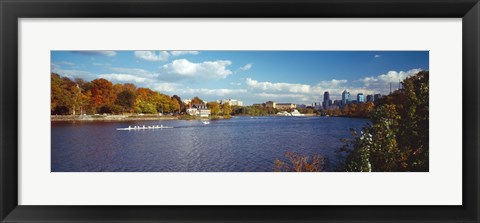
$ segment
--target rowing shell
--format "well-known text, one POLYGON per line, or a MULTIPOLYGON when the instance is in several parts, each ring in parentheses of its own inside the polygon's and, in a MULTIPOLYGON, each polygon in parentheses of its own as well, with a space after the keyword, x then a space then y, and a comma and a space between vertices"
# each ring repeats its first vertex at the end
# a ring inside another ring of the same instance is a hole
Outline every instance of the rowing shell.
POLYGON ((151 126, 149 127, 143 127, 131 128, 133 127, 125 128, 117 128, 117 130, 143 130, 160 129, 170 129, 174 127, 166 126, 151 126))

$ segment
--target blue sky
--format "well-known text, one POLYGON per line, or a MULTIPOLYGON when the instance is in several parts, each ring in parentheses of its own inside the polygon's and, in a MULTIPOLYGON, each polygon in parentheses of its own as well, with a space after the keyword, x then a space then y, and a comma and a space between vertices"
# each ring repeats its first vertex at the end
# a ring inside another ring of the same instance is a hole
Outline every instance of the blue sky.
POLYGON ((223 99, 234 99, 241 100, 247 105, 269 101, 309 104, 321 101, 324 91, 329 91, 332 99, 341 99, 341 92, 345 89, 354 95, 358 93, 371 94, 378 93, 385 94, 389 93, 389 85, 397 87, 399 81, 422 70, 429 70, 429 51, 424 51, 51 51, 51 71, 70 78, 80 78, 90 81, 97 78, 104 78, 115 83, 132 83, 139 87, 146 87, 170 95, 179 95, 183 100, 197 96, 208 101, 223 99))

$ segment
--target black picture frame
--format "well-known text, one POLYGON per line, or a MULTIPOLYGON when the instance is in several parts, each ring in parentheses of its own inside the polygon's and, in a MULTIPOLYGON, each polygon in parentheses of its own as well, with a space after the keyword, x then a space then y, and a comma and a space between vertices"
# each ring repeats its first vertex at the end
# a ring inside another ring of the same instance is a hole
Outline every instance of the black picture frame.
POLYGON ((480 158, 478 150, 479 101, 480 7, 478 0, 276 0, 122 0, 115 1, 102 0, 0 0, 1 71, 0 80, 1 109, 0 114, 0 222, 172 222, 361 222, 479 222, 479 168, 480 158), (75 18, 95 18, 174 17, 202 17, 221 18, 234 17, 267 18, 323 17, 346 18, 462 18, 463 64, 462 84, 463 138, 463 205, 459 206, 30 206, 18 205, 18 77, 18 18, 75 18))

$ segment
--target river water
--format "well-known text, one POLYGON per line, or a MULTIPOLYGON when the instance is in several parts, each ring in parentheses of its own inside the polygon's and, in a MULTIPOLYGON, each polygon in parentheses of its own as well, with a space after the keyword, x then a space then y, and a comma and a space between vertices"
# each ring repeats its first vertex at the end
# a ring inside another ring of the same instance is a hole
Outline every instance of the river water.
POLYGON ((335 117, 235 117, 225 120, 212 120, 207 126, 199 120, 171 120, 149 121, 113 122, 52 122, 51 135, 52 139, 51 156, 51 172, 269 172, 273 171, 275 159, 285 160, 285 151, 308 155, 321 154, 328 158, 327 171, 335 171, 340 162, 339 154, 334 152, 343 145, 341 138, 352 138, 349 128, 359 130, 368 123, 368 119, 362 119, 335 117), (116 128, 121 128, 137 125, 161 125, 175 127, 171 129, 140 130, 130 131, 117 131, 116 128))

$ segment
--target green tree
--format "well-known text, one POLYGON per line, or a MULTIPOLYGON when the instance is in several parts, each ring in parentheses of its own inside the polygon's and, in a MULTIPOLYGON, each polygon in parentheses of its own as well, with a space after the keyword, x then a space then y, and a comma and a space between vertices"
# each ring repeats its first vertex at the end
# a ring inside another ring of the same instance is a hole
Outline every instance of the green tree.
POLYGON ((135 93, 130 90, 126 89, 117 94, 117 99, 116 97, 115 105, 121 106, 119 107, 121 108, 120 111, 134 112, 133 111, 133 110, 135 103, 136 96, 135 93))
POLYGON ((185 106, 181 99, 178 95, 173 95, 171 99, 176 101, 178 105, 178 109, 175 109, 180 112, 185 111, 185 106))
POLYGON ((342 150, 347 152, 345 171, 429 171, 429 118, 428 114, 429 100, 429 71, 423 71, 404 80, 402 84, 402 89, 396 91, 389 95, 384 97, 376 102, 375 107, 370 114, 372 124, 364 128, 361 133, 357 136, 353 142, 348 142, 342 150))
POLYGON ((227 103, 223 104, 221 106, 221 111, 223 116, 226 117, 230 117, 231 115, 232 110, 230 105, 227 103))
POLYGON ((210 109, 212 117, 213 116, 217 116, 219 115, 221 111, 220 108, 220 104, 216 102, 208 102, 207 105, 208 108, 210 109))
POLYGON ((159 107, 160 95, 158 94, 159 93, 147 88, 138 88, 136 93, 137 97, 135 101, 134 110, 138 112, 154 114, 158 112, 157 108, 159 107))

